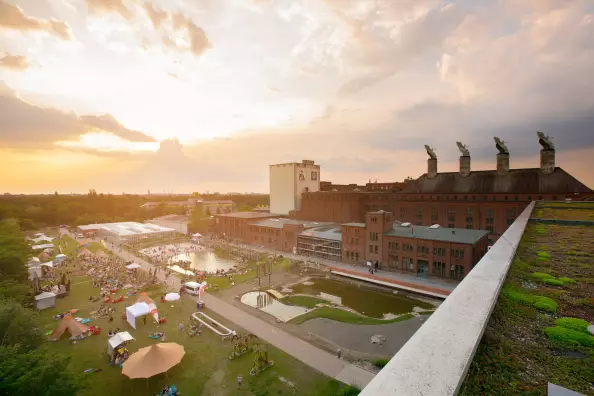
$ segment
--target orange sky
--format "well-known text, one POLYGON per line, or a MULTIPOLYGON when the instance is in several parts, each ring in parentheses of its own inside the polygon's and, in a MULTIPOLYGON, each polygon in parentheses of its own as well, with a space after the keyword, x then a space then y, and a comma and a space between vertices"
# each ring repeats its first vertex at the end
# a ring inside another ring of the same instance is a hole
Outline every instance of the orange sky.
POLYGON ((91 188, 108 192, 268 191, 268 164, 309 158, 321 164, 322 179, 338 182, 394 181, 426 172, 425 143, 436 149, 442 171, 457 171, 457 139, 469 145, 474 169, 493 169, 495 161, 494 135, 508 142, 514 167, 538 167, 537 129, 555 137, 558 164, 592 188, 594 157, 594 49, 588 44, 594 36, 594 10, 587 0, 561 2, 533 0, 478 3, 463 1, 315 0, 0 0, 0 192, 83 192, 91 188))

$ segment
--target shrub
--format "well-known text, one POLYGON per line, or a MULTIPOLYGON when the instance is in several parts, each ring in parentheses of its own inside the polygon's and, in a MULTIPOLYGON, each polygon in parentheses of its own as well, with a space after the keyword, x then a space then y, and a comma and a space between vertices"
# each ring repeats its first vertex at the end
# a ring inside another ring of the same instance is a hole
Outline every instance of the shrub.
POLYGON ((374 365, 379 368, 382 368, 386 366, 386 365, 389 361, 389 359, 378 359, 374 361, 374 365))
POLYGON ((554 327, 549 327, 544 329, 544 333, 546 334, 548 338, 559 341, 568 343, 581 345, 587 347, 594 347, 594 337, 590 335, 577 331, 563 327, 556 326, 554 327))
POLYGON ((565 284, 573 284, 577 282, 574 279, 566 277, 560 277, 557 279, 565 284))
POLYGON ((589 334, 587 327, 591 324, 585 320, 577 318, 564 317, 559 319, 555 320, 555 325, 559 326, 577 331, 583 332, 589 334))
POLYGON ((343 387, 340 392, 340 396, 357 396, 362 391, 357 387, 352 385, 348 385, 344 387, 343 387))
POLYGON ((533 304, 533 307, 537 309, 542 310, 549 312, 556 312, 558 308, 558 307, 557 303, 553 300, 551 298, 542 296, 538 296, 533 304))
POLYGON ((537 253, 537 255, 539 258, 550 259, 551 257, 551 255, 547 252, 541 251, 537 253))

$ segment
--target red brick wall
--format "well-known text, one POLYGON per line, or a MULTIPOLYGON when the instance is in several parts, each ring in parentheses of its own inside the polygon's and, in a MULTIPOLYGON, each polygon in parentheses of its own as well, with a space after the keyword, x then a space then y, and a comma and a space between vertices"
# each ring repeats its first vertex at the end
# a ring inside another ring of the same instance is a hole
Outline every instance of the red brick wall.
POLYGON ((362 227, 342 225, 341 229, 342 241, 342 262, 347 263, 365 263, 366 232, 366 228, 362 227))

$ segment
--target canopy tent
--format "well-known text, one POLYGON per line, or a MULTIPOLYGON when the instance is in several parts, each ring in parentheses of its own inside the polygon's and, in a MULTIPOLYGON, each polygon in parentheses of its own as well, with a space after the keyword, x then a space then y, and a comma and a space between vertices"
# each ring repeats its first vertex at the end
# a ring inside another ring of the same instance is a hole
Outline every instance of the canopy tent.
POLYGON ((54 263, 51 261, 48 262, 40 264, 42 266, 52 267, 52 268, 54 267, 54 263))
POLYGON ((67 259, 67 256, 64 254, 57 254, 55 258, 56 261, 59 261, 67 259))
POLYGON ((202 234, 198 233, 194 233, 192 236, 192 237, 197 238, 202 237, 202 234))
POLYGON ((132 264, 126 265, 126 268, 131 270, 132 269, 142 268, 141 267, 139 264, 135 263, 130 263, 132 264))
POLYGON ((58 326, 54 330, 49 337, 49 341, 58 341, 67 329, 71 336, 78 336, 87 332, 89 328, 83 324, 76 321, 70 316, 65 316, 60 322, 58 326))
POLYGON ((126 317, 129 324, 136 330, 136 318, 142 316, 147 315, 151 313, 151 309, 147 303, 143 302, 138 302, 131 306, 126 308, 126 317))
POLYGON ((51 244, 43 244, 33 245, 32 248, 34 250, 38 250, 52 248, 54 247, 54 245, 50 243, 51 244))
POLYGON ((56 303, 56 294, 49 292, 44 292, 34 297, 36 298, 35 299, 36 307, 38 310, 42 310, 47 308, 54 307, 56 303))
POLYGON ((94 254, 86 248, 82 248, 78 255, 79 256, 91 256, 94 254))
POLYGON ((134 353, 129 358, 123 365, 122 373, 132 379, 139 378, 149 378, 153 376, 167 371, 176 365, 180 363, 185 354, 185 350, 183 346, 175 343, 160 343, 147 347, 143 348, 134 353))
POLYGON ((167 301, 176 301, 180 299, 180 294, 176 293, 169 293, 165 295, 164 300, 167 301))
POLYGON ((114 350, 119 346, 125 342, 130 341, 135 339, 129 334, 131 333, 126 332, 120 332, 109 338, 107 346, 107 353, 111 356, 114 350))
POLYGON ((138 302, 142 302, 147 303, 151 311, 150 312, 153 316, 156 322, 159 323, 159 317, 157 307, 153 300, 150 298, 146 292, 141 292, 137 301, 138 302))

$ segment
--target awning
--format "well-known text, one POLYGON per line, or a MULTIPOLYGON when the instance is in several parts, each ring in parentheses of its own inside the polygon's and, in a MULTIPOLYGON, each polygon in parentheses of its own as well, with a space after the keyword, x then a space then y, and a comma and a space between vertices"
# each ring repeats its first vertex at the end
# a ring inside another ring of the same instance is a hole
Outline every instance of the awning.
POLYGON ((141 266, 140 265, 136 263, 133 263, 126 266, 127 269, 134 269, 141 268, 141 266))
POLYGON ((127 332, 119 332, 108 340, 108 354, 111 354, 113 351, 115 349, 124 342, 129 341, 135 339, 127 332))

